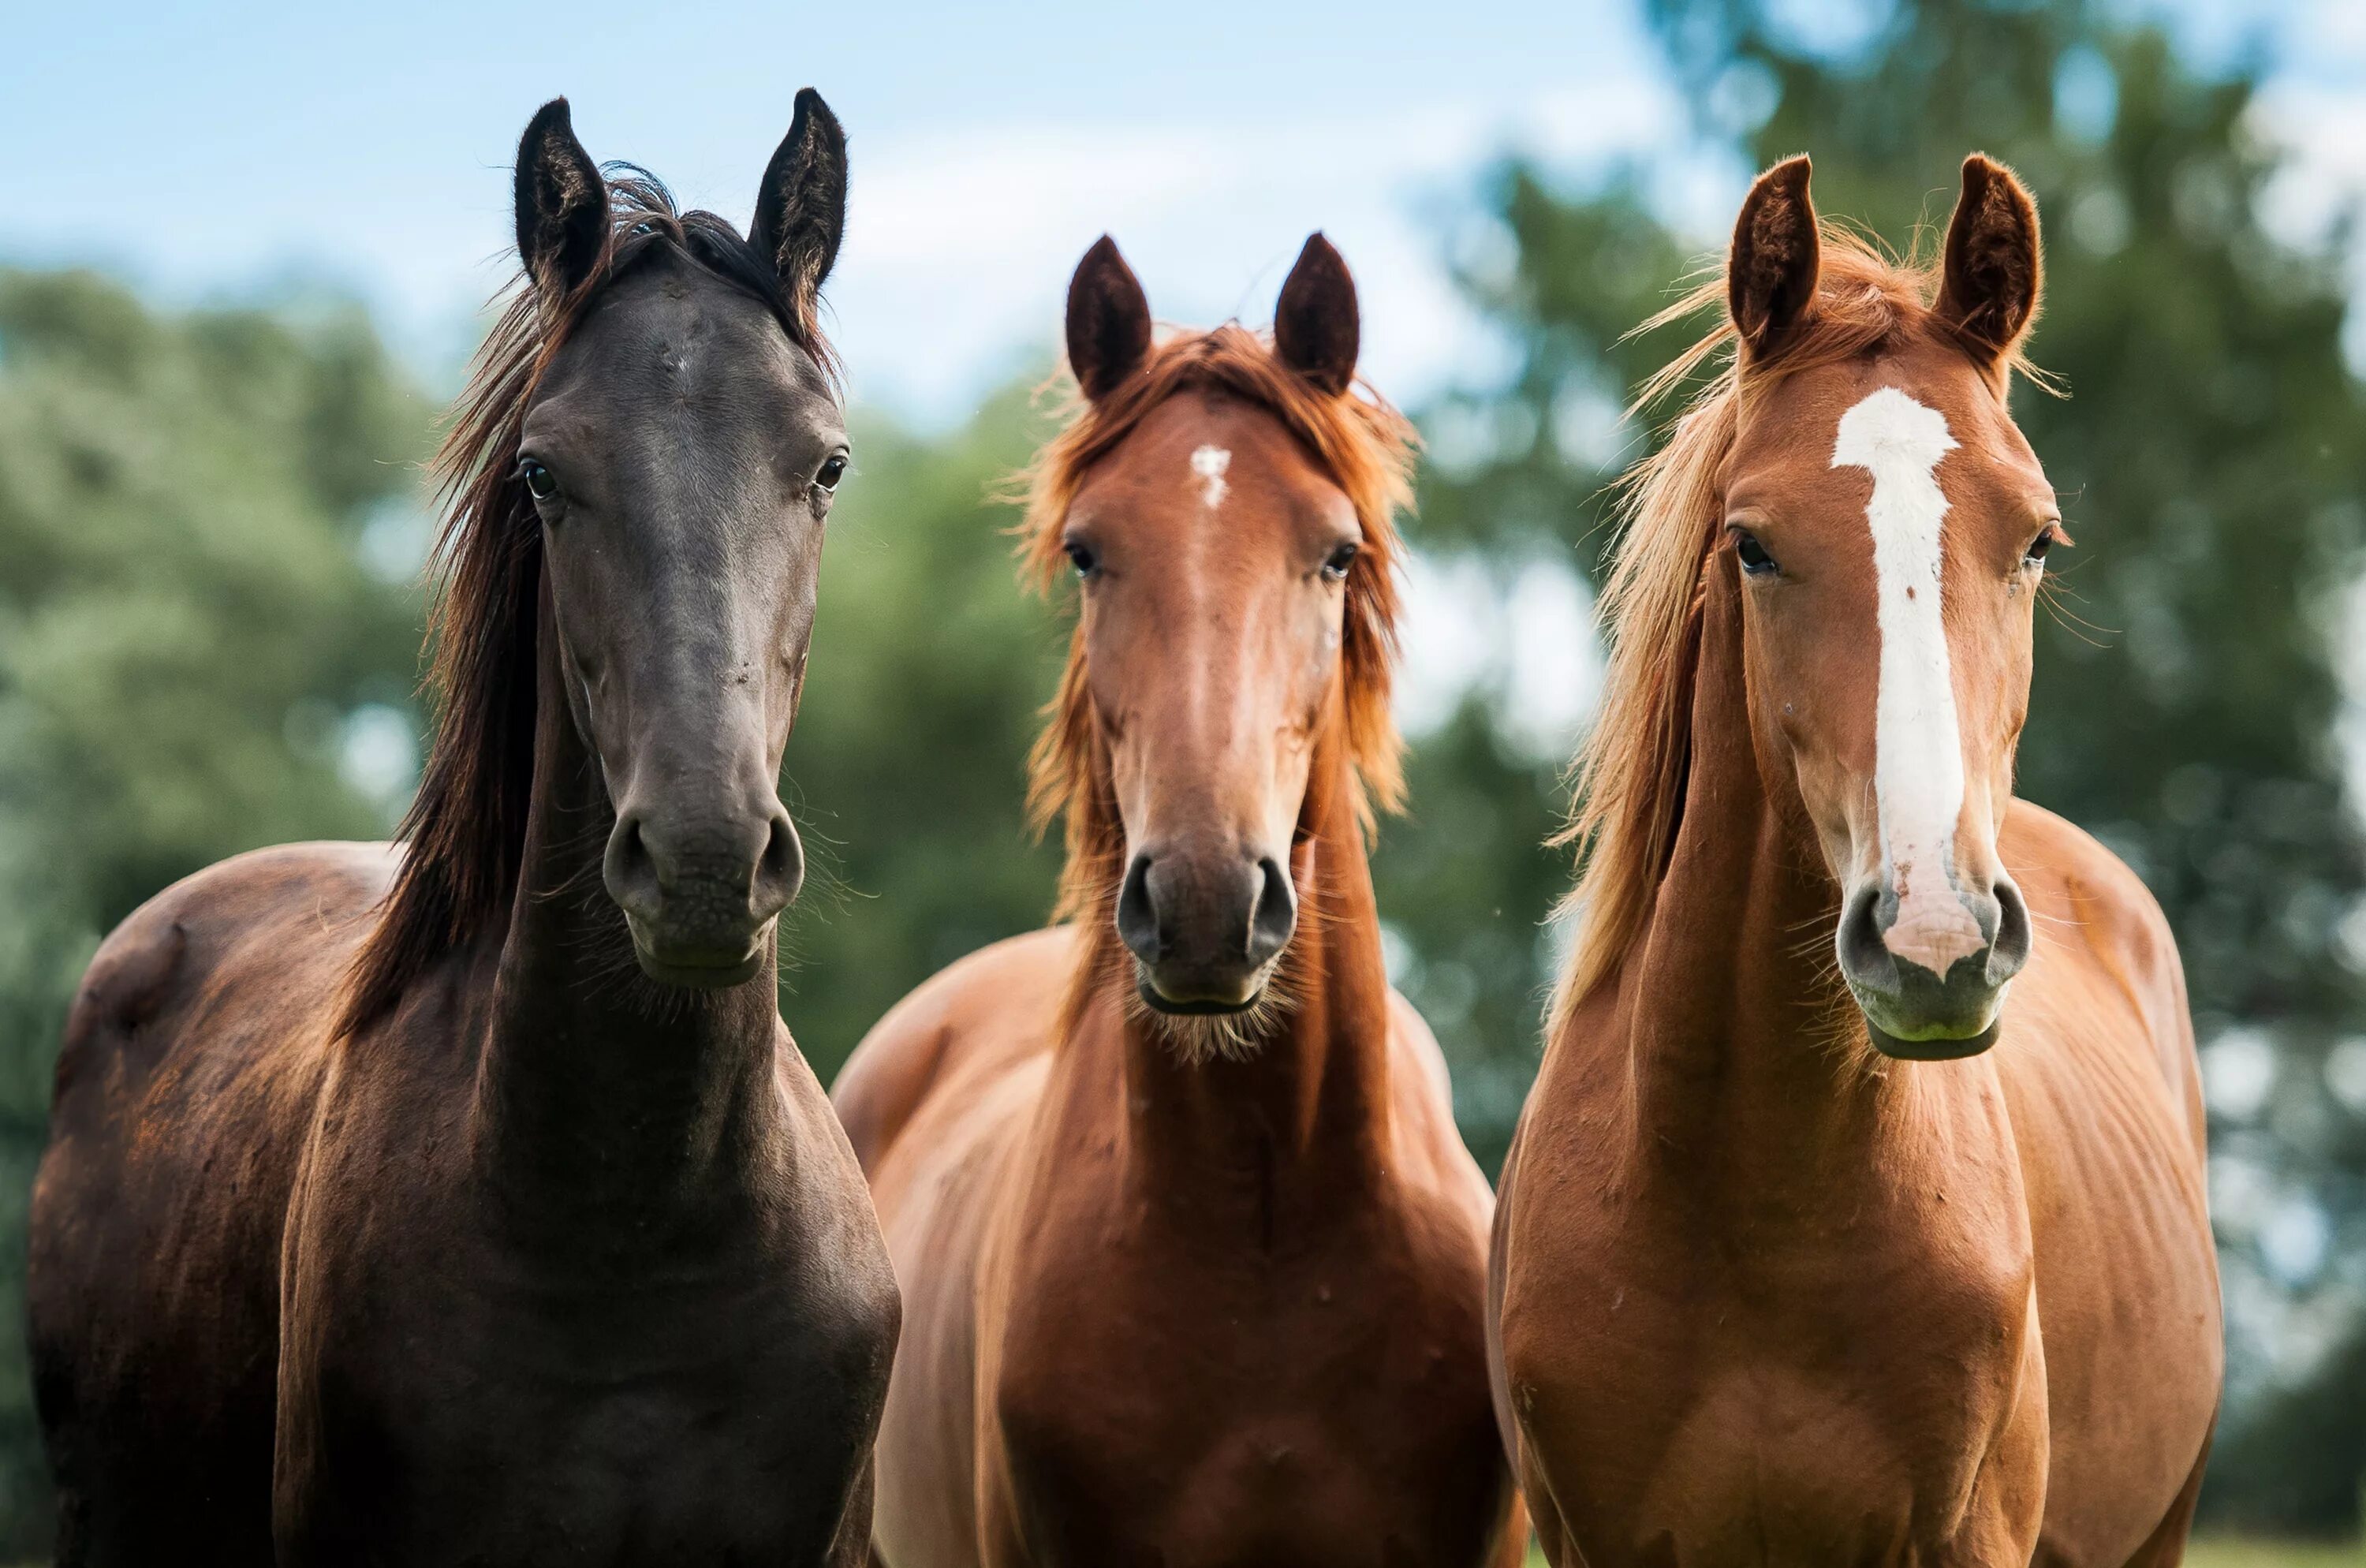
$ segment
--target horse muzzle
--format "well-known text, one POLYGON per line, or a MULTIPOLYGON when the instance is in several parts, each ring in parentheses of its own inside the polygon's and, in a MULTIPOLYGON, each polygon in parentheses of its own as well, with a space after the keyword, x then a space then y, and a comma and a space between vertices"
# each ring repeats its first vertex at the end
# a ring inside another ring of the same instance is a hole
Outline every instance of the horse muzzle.
POLYGON ((1841 971, 1867 1024, 1874 1048, 1893 1058, 1920 1061, 1959 1059, 1979 1054, 1996 1043, 2004 991, 2030 956, 2031 929, 2026 905, 2012 881, 2000 875, 1988 892, 1966 895, 1949 884, 1954 907, 1941 931, 1914 924, 1886 878, 1859 885, 1846 901, 1836 941, 1841 971))
POLYGON ((620 812, 603 863, 605 885, 625 917, 637 961, 645 975, 660 984, 701 989, 737 986, 755 977, 764 961, 767 939, 781 910, 791 902, 801 886, 804 866, 801 842, 775 798, 768 813, 687 823, 630 810, 620 812))
POLYGON ((1289 875, 1274 856, 1200 856, 1147 852, 1134 855, 1121 889, 1116 913, 1117 932, 1135 959, 1138 993, 1144 1004, 1160 1012, 1184 1015, 1236 1013, 1256 1004, 1295 931, 1297 898, 1289 875))

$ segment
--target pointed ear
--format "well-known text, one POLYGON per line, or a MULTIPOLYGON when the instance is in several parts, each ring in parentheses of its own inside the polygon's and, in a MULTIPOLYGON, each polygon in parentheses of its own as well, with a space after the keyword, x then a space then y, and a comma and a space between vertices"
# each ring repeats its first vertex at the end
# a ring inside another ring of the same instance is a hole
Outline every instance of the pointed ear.
POLYGON ((1812 309, 1820 268, 1818 220, 1808 194, 1810 162, 1804 154, 1778 164, 1757 178, 1741 207, 1731 244, 1727 269, 1729 310, 1747 354, 1755 356, 1776 352, 1812 309))
POLYGON ((1065 337, 1069 367, 1087 399, 1098 401, 1142 366, 1152 344, 1152 321, 1145 293, 1113 242, 1106 233, 1088 250, 1073 276, 1066 304, 1065 337))
POLYGON ((843 128, 819 95, 808 86, 796 94, 793 124, 764 171, 749 234, 750 243, 773 265, 785 297, 801 318, 809 312, 834 263, 843 236, 847 191, 847 153, 843 128))
POLYGON ((530 121, 521 140, 514 173, 515 225, 519 255, 536 288, 549 295, 564 294, 595 272, 609 244, 610 218, 605 181, 572 131, 568 100, 561 96, 546 104, 530 121))
POLYGON ((1974 354, 1991 365, 2014 347, 2037 314, 2042 292, 2041 242, 2036 207, 2025 189, 2008 168, 1975 152, 1963 164, 1961 193, 1944 243, 1943 280, 1935 313, 1956 331, 1974 354))
POLYGON ((1310 235, 1282 288, 1277 304, 1274 333, 1276 349, 1281 360, 1321 389, 1335 396, 1346 391, 1353 379, 1359 347, 1360 318, 1355 286, 1343 258, 1320 231, 1310 235))

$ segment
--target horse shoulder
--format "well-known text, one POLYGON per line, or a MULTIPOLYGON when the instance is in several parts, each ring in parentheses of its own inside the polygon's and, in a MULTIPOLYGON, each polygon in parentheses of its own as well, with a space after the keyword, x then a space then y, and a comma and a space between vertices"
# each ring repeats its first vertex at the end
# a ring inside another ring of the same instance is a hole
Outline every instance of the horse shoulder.
POLYGON ((1438 1041, 1415 1007, 1392 986, 1389 992, 1389 1012, 1392 1049, 1397 1055, 1414 1064, 1433 1096, 1451 1102, 1451 1079, 1448 1065, 1438 1041))
POLYGON ((320 843, 252 852, 182 880, 135 910, 98 950, 73 1003, 56 1070, 51 1135, 36 1185, 35 1253, 61 1279, 94 1270, 121 1286, 137 1273, 91 1256, 96 1233, 124 1225, 163 1243, 141 1254, 158 1260, 175 1248, 253 1250, 275 1235, 318 1087, 346 967, 392 871, 386 847, 320 843))
MULTIPOLYGON (((344 972, 394 863, 385 846, 295 845, 242 855, 175 884, 130 915, 99 948, 72 1005, 57 1071, 50 1141, 34 1184, 28 1293, 34 1361, 63 1484, 71 1491, 94 1480, 90 1463, 126 1467, 211 1509, 226 1495, 267 1497, 279 1259, 291 1188, 311 1119, 344 972), (183 1437, 193 1428, 217 1432, 220 1440, 203 1456, 189 1455, 183 1437)), ((264 1529, 263 1515, 252 1510, 224 1530, 264 1529)))
POLYGON ((2015 799, 2008 814, 2000 848, 2030 904, 2040 952, 2050 958, 2070 960, 2090 977, 2100 977, 2140 1023, 2150 1063, 2179 1106, 2199 1156, 2203 1130, 2195 1052, 2181 963, 2169 922, 2152 893, 2127 864, 2084 830, 2044 808, 2015 799))
POLYGON ((2051 1436, 2045 1541, 2067 1561, 2124 1561, 2174 1505, 2209 1438, 2221 1371, 2217 1283, 2205 1201, 2198 1070, 2175 942, 2157 902, 2130 868, 2087 834, 2054 815, 2016 800, 2000 842, 2007 866, 2022 884, 2035 924, 2037 953, 2007 1003, 2007 1032, 1997 1052, 2027 1187, 2051 1436))
POLYGON ((55 1107, 71 1127, 86 1100, 138 1093, 168 1065, 186 1068, 186 1055, 221 1039, 263 1051, 298 1042, 335 1007, 344 970, 392 874, 394 857, 387 845, 325 843, 282 846, 239 855, 175 883, 127 917, 95 954, 70 1010, 55 1075, 55 1107), (190 1032, 191 1023, 219 1021, 220 1031, 190 1032))
POLYGON ((898 1562, 978 1561, 981 1530, 992 1534, 994 1496, 976 1494, 979 1468, 999 1462, 978 1404, 982 1327, 978 1314, 997 1207, 1008 1200, 1008 1164, 1042 1094, 1058 1010, 1075 957, 1075 933, 1056 927, 1005 941, 969 955, 926 981, 888 1012, 859 1045, 836 1083, 832 1097, 869 1179, 903 1292, 902 1335, 879 1437, 877 1532, 887 1556, 898 1562))
POLYGON ((1468 1208, 1482 1244, 1495 1206, 1493 1189, 1464 1145, 1454 1120, 1452 1083, 1448 1063, 1433 1032, 1408 998, 1391 987, 1389 1009, 1392 1059, 1413 1070, 1393 1080, 1402 1125, 1414 1137, 1441 1190, 1460 1206, 1468 1208))
POLYGON ((865 1174, 875 1181, 882 1164, 898 1138, 947 1076, 972 1062, 980 1050, 1014 1057, 1046 1047, 1075 959, 1076 934, 1070 927, 1053 927, 1007 939, 971 953, 932 976, 896 1004, 857 1045, 832 1088, 831 1099, 865 1174))

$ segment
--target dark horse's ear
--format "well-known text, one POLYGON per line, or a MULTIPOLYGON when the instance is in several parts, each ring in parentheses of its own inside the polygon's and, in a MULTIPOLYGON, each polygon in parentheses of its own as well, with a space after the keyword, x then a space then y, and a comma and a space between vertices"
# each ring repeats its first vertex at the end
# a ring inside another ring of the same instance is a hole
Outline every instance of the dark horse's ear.
POLYGON ((594 273, 609 243, 610 218, 605 181, 572 131, 568 100, 561 96, 547 103, 532 118, 521 140, 514 173, 516 240, 520 258, 535 287, 546 294, 564 294, 594 273))
POLYGON ((808 86, 796 94, 792 126, 764 171, 749 236, 750 243, 774 267, 785 297, 801 318, 808 314, 835 261, 844 231, 848 178, 846 140, 840 124, 819 95, 808 86))
POLYGON ((1747 355, 1762 355, 1777 351, 1813 306, 1820 271, 1820 241, 1817 217, 1809 196, 1810 161, 1803 154, 1780 163, 1757 178, 1743 203, 1736 225, 1727 267, 1729 310, 1747 355))
POLYGON ((1086 253, 1072 279, 1066 304, 1065 338, 1069 366, 1087 399, 1098 401, 1141 367, 1151 346, 1154 327, 1145 293, 1111 238, 1105 234, 1086 253))
POLYGON ((1942 287, 1935 311, 1985 363, 1992 364, 2012 349, 2037 314, 2043 285, 2038 217, 2034 201, 2011 170, 1977 152, 1963 164, 1961 193, 1945 240, 1942 287))
POLYGON ((1283 362, 1325 392, 1335 395, 1346 391, 1353 378, 1359 347, 1359 310, 1353 279, 1336 249, 1319 231, 1310 235, 1283 286, 1277 304, 1274 333, 1276 350, 1283 362))

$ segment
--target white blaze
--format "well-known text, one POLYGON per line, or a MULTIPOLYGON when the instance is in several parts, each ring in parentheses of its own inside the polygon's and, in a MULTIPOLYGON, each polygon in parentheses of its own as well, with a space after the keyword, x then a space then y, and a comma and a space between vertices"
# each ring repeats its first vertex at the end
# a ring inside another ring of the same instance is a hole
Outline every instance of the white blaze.
POLYGON ((1949 505, 1934 474, 1940 460, 1957 446, 1944 415, 1894 388, 1882 388, 1850 409, 1840 420, 1831 467, 1864 467, 1874 479, 1867 509, 1876 574, 1879 639, 1876 768, 1876 804, 1886 866, 1899 908, 1884 942, 1893 953, 1939 975, 1985 945, 1977 924, 1952 886, 1953 846, 1966 793, 1961 742, 1942 602, 1942 522, 1949 505))
POLYGON ((1211 445, 1203 445, 1193 451, 1190 457, 1191 470, 1202 482, 1203 503, 1211 510, 1219 506, 1229 490, 1224 479, 1232 456, 1228 449, 1211 445))

